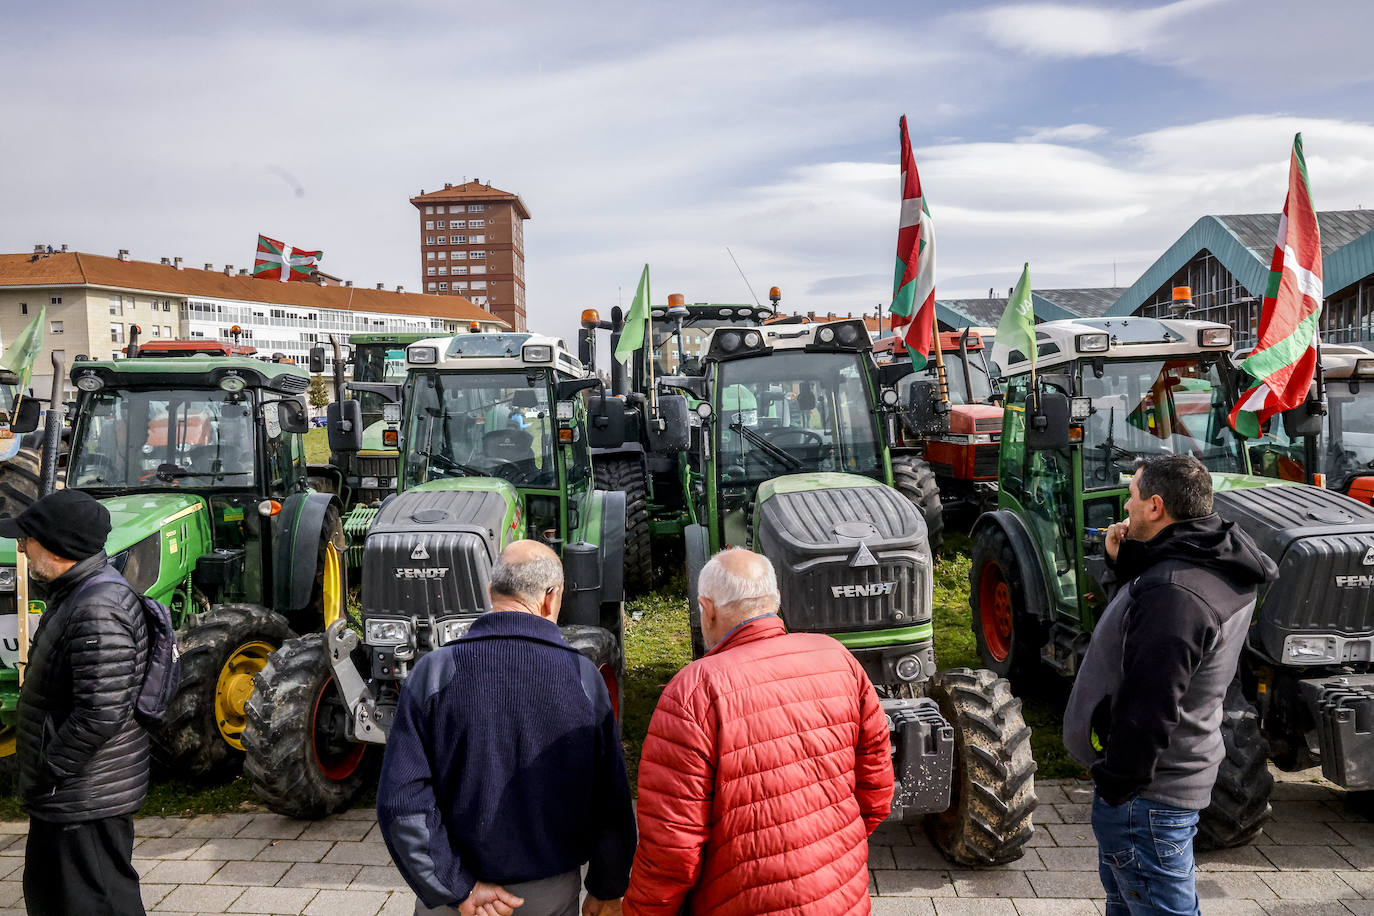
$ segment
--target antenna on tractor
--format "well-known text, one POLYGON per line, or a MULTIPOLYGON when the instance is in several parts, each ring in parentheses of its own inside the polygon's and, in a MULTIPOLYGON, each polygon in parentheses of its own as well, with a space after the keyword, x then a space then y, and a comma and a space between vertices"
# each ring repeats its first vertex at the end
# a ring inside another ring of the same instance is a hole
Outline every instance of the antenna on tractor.
POLYGON ((761 309, 761 303, 758 298, 737 260, 727 245, 726 250, 749 290, 757 306, 761 309))

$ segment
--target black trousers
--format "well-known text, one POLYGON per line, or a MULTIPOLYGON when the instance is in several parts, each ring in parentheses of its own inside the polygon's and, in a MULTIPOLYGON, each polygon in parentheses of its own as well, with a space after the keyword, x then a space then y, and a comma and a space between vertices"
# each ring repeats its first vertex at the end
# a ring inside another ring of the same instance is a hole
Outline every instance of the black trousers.
POLYGON ((137 874, 131 863, 134 834, 132 815, 124 815, 78 823, 52 823, 31 816, 26 849, 23 882, 27 912, 34 916, 145 916, 137 874))

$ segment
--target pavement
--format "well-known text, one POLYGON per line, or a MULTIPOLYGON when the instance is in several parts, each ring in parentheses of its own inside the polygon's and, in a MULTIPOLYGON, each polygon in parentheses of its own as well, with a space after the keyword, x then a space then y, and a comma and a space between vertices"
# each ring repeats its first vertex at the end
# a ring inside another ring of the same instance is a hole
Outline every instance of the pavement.
MULTIPOLYGON (((371 810, 353 810, 324 821, 307 823, 260 811, 182 818, 137 818, 134 857, 149 914, 304 914, 308 916, 411 916, 415 899, 392 866, 371 810)), ((930 843, 920 827, 881 826, 870 843, 871 890, 874 916, 1094 916, 1104 911, 1094 843, 1088 823, 1091 789, 1085 782, 1040 781, 1036 831, 1023 858, 1010 865, 986 869, 954 868, 930 843)), ((1280 914, 1298 916, 1374 916, 1374 824, 1350 808, 1340 791, 1315 779, 1312 773, 1279 775, 1274 795, 1275 820, 1254 845, 1199 855, 1197 881, 1204 914, 1280 914)), ((26 822, 0 822, 0 915, 23 912, 21 876, 26 822)))

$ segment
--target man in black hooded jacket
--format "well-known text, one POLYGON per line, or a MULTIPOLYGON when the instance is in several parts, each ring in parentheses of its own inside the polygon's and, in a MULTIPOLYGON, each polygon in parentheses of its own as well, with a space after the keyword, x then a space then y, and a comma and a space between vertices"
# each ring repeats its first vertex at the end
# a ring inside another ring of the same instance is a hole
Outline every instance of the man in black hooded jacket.
POLYGON ((149 761, 148 736, 133 714, 148 663, 149 635, 142 605, 132 588, 119 579, 86 583, 108 565, 103 546, 111 528, 109 512, 87 493, 63 489, 40 499, 17 518, 0 519, 0 537, 14 537, 28 561, 29 577, 43 589, 47 605, 31 644, 19 701, 17 735, 19 797, 30 816, 23 881, 26 907, 32 916, 124 916, 144 914, 137 875, 131 861, 134 833, 132 815, 143 803, 147 791, 149 761))
POLYGON ((1100 851, 1099 872, 1107 894, 1107 916, 1149 913, 1198 913, 1192 846, 1200 811, 1207 807, 1224 751, 1220 729, 1225 695, 1232 682, 1255 605, 1257 587, 1277 574, 1273 563, 1240 528, 1213 515, 1211 477, 1204 465, 1193 456, 1170 456, 1145 462, 1131 481, 1126 520, 1107 530, 1105 548, 1115 581, 1122 584, 1097 623, 1065 711, 1065 746, 1076 761, 1090 769, 1096 790, 1091 820, 1100 851))

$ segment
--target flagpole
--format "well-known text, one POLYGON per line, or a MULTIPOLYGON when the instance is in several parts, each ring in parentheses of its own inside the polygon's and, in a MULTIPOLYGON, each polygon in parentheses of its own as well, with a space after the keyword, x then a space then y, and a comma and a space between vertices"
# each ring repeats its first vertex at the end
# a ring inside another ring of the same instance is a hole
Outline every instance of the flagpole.
POLYGON ((936 372, 938 381, 941 403, 949 406, 949 397, 947 375, 943 360, 939 337, 938 320, 937 316, 932 313, 932 344, 935 356, 936 372))
POLYGON ((654 368, 655 354, 652 345, 652 312, 650 282, 647 276, 648 266, 646 265, 645 289, 644 336, 644 343, 641 352, 645 355, 648 385, 648 395, 651 419, 657 429, 662 429, 662 421, 658 414, 658 404, 654 368))

